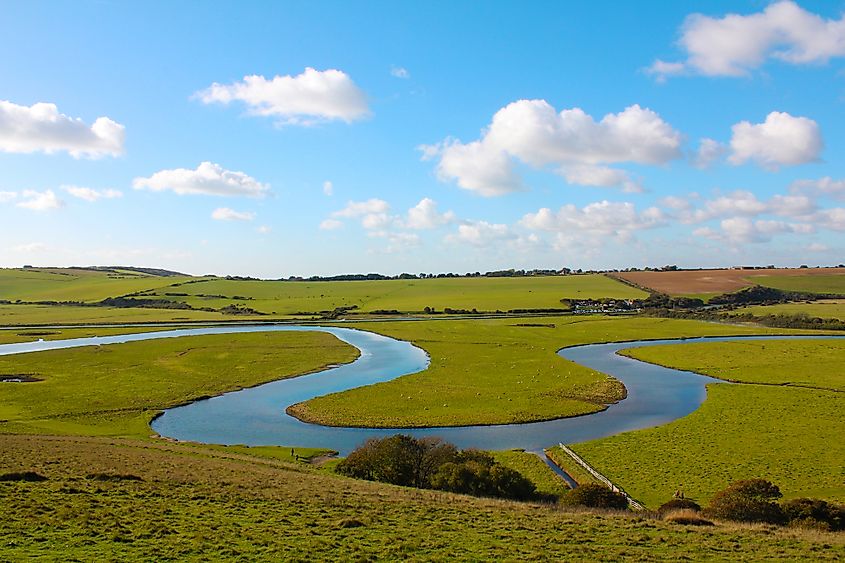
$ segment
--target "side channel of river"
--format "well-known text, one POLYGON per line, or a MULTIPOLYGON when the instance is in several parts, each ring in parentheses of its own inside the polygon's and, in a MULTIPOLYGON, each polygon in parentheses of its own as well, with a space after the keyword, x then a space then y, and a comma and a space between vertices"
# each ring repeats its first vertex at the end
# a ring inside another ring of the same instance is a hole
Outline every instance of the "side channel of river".
POLYGON ((706 384, 722 382, 713 378, 645 363, 618 355, 620 349, 655 345, 726 341, 739 339, 842 338, 835 336, 773 336, 704 338, 597 344, 567 348, 558 352, 562 357, 619 379, 628 389, 628 398, 598 413, 537 423, 439 428, 401 429, 339 428, 305 423, 285 414, 289 405, 322 395, 389 380, 426 369, 429 361, 425 352, 409 343, 368 332, 348 328, 290 325, 262 325, 258 326, 234 326, 171 330, 136 334, 0 345, 0 355, 198 335, 272 331, 321 331, 329 333, 361 350, 361 356, 354 362, 311 374, 273 382, 169 409, 152 423, 153 430, 162 436, 182 440, 222 444, 305 446, 332 449, 344 455, 369 438, 387 436, 400 432, 417 436, 438 436, 463 448, 471 447, 494 450, 518 448, 536 452, 559 442, 572 443, 601 438, 626 431, 661 425, 687 415, 699 407, 706 397, 706 384))

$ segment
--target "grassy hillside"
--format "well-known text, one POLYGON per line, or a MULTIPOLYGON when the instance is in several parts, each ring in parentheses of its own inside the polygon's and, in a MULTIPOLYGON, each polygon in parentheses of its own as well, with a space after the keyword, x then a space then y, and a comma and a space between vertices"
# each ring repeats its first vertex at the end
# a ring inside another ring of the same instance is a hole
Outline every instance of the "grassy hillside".
POLYGON ((139 291, 153 290, 192 278, 173 276, 158 276, 125 270, 93 270, 69 268, 65 269, 0 269, 0 299, 12 301, 73 301, 94 302, 139 291))
POLYGON ((707 499, 727 482, 740 479, 762 477, 776 482, 787 497, 810 496, 845 501, 845 475, 842 462, 845 457, 845 446, 839 436, 845 435, 845 421, 841 414, 845 408, 845 374, 841 368, 845 359, 845 341, 779 341, 691 344, 633 349, 626 353, 639 359, 747 383, 736 385, 708 385, 708 397, 702 407, 688 416, 664 426, 632 432, 574 446, 576 451, 635 497, 653 507, 666 500, 680 487, 688 497, 707 499))
POLYGON ((50 479, 40 483, 0 482, 0 560, 153 560, 158 561, 215 560, 272 561, 357 560, 525 560, 608 561, 841 560, 845 555, 842 535, 758 527, 722 526, 702 531, 638 517, 563 511, 549 506, 496 501, 389 486, 327 475, 284 463, 176 445, 106 439, 0 436, 0 473, 33 469, 50 479), (142 480, 108 479, 108 475, 132 475, 142 480))
POLYGON ((348 362, 357 357, 358 351, 329 334, 317 332, 277 332, 229 335, 211 335, 59 350, 0 357, 0 375, 26 374, 44 380, 32 383, 3 383, 0 399, 0 433, 19 432, 147 437, 151 432, 147 423, 157 411, 198 398, 321 369, 327 365, 348 362))
POLYGON ((598 411, 622 396, 623 389, 617 381, 561 358, 555 353, 562 347, 596 342, 711 335, 785 333, 785 331, 678 320, 645 318, 617 318, 592 316, 513 319, 375 323, 355 323, 357 327, 416 343, 427 351, 433 359, 428 370, 383 383, 316 398, 295 407, 292 412, 301 418, 328 424, 378 427, 489 424, 545 420, 598 411))
POLYGON ((488 311, 522 308, 562 308, 561 299, 610 297, 621 298, 646 297, 645 293, 602 275, 499 278, 448 278, 417 280, 399 280, 323 282, 260 281, 212 280, 186 284, 155 293, 157 297, 186 302, 196 307, 208 306, 216 308, 236 301, 261 312, 283 314, 329 310, 339 307, 357 306, 360 311, 394 310, 418 312, 429 306, 441 311, 445 308, 488 311), (185 294, 168 296, 164 293, 185 294), (239 300, 233 297, 249 298, 239 300))

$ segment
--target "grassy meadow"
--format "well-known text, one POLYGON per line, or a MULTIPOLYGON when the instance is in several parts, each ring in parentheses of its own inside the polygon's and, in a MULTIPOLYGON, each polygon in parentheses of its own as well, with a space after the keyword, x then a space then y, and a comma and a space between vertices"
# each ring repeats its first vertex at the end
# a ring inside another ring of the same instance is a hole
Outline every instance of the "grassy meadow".
POLYGON ((739 309, 738 312, 747 312, 759 316, 784 314, 785 315, 806 315, 810 317, 827 318, 839 319, 845 321, 845 300, 831 299, 818 301, 795 303, 786 303, 771 305, 752 306, 739 309))
POLYGON ((763 477, 777 483, 787 498, 806 496, 845 501, 845 447, 839 437, 845 434, 845 420, 841 414, 845 408, 845 374, 842 369, 845 352, 845 340, 832 341, 781 341, 690 344, 632 349, 625 353, 639 359, 743 383, 708 385, 708 399, 699 409, 686 417, 663 426, 626 433, 596 441, 576 445, 572 448, 635 497, 653 508, 668 499, 680 487, 688 497, 706 501, 727 482, 747 478, 763 477))
POLYGON ((290 314, 331 310, 341 307, 357 307, 358 312, 393 310, 404 312, 420 312, 428 306, 442 312, 444 308, 485 311, 518 309, 563 308, 560 299, 610 298, 645 298, 646 293, 603 275, 591 275, 485 278, 448 278, 364 281, 270 281, 217 279, 194 282, 156 291, 155 297, 185 302, 192 306, 218 308, 235 302, 267 314, 290 314))
POLYGON ((323 424, 374 427, 412 427, 510 423, 544 420, 595 412, 624 396, 624 387, 614 379, 563 359, 555 353, 562 347, 599 342, 700 336, 791 333, 787 330, 717 324, 685 320, 589 316, 585 317, 564 317, 380 323, 355 323, 356 327, 415 343, 427 351, 432 359, 429 369, 390 381, 324 396, 294 406, 289 412, 302 419, 323 424))
POLYGON ((648 561, 800 560, 833 561, 845 558, 845 536, 835 534, 758 526, 725 525, 704 529, 693 529, 641 516, 566 510, 547 505, 488 500, 431 491, 415 490, 328 475, 299 465, 174 444, 114 439, 0 435, 0 473, 32 469, 49 479, 41 483, 0 482, 0 501, 4 508, 0 530, 0 560, 38 559, 47 561, 102 560, 192 561, 213 559, 310 561, 319 560, 483 560, 648 561))
POLYGON ((317 370, 331 364, 350 362, 358 356, 358 350, 328 334, 319 332, 277 332, 228 335, 211 335, 59 350, 0 357, 0 375, 27 374, 43 380, 35 383, 3 384, 0 400, 0 433, 36 433, 123 436, 143 437, 150 434, 149 422, 157 411, 196 399, 317 370))

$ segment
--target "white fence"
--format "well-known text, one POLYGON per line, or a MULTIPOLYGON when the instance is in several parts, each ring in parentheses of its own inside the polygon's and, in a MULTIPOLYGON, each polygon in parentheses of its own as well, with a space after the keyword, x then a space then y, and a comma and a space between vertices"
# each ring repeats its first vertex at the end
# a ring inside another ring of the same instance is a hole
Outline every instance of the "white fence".
POLYGON ((620 493, 625 496, 630 506, 636 510, 646 510, 643 505, 635 500, 627 493, 622 489, 614 484, 606 477, 599 472, 572 450, 562 443, 559 443, 560 448, 575 461, 579 465, 589 473, 596 479, 607 486, 612 490, 620 493))

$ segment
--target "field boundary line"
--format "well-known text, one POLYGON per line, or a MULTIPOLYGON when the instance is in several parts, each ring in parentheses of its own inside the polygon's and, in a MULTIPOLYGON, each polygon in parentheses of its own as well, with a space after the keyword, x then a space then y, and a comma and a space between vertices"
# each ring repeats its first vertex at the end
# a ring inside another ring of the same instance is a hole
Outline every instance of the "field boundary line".
POLYGON ((633 509, 642 511, 646 510, 645 506, 634 499, 620 487, 616 485, 587 462, 571 449, 567 446, 559 442, 559 447, 579 465, 583 468, 599 481, 607 486, 612 490, 621 494, 627 499, 628 503, 633 509))

